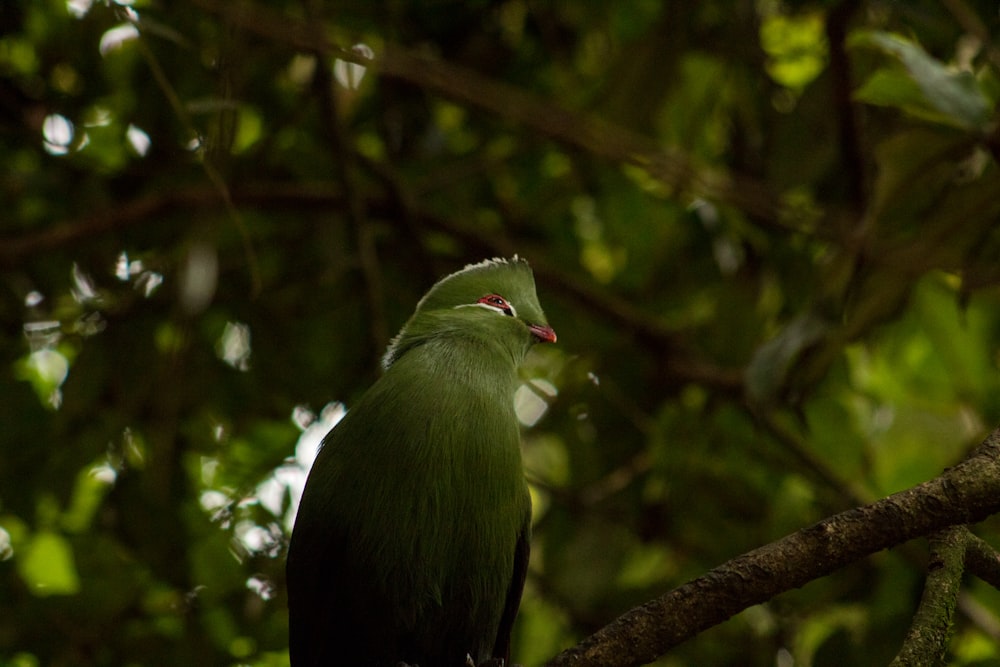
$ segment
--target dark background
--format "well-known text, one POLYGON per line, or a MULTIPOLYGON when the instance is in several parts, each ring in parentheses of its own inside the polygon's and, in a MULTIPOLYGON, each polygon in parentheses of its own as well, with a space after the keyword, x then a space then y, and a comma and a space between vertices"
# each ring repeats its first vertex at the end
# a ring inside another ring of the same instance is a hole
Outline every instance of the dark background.
MULTIPOLYGON (((919 483, 955 463, 1000 420, 1000 188, 995 103, 1000 91, 997 6, 991 2, 760 2, 754 1, 498 2, 139 2, 130 10, 112 3, 23 0, 0 8, 0 658, 1 665, 287 665, 283 565, 291 511, 310 446, 376 377, 383 348, 436 277, 486 257, 518 253, 533 262, 541 300, 560 342, 534 351, 524 370, 525 462, 535 501, 535 539, 513 656, 529 667, 538 665, 630 608, 735 556, 837 512, 919 483)), ((897 652, 921 593, 926 547, 918 543, 867 559, 742 614, 671 651, 661 665, 883 665, 897 652)), ((961 597, 948 660, 955 665, 1000 665, 1000 593, 970 578, 961 597)), ((1000 522, 976 528, 989 543, 1000 544, 1000 522)))

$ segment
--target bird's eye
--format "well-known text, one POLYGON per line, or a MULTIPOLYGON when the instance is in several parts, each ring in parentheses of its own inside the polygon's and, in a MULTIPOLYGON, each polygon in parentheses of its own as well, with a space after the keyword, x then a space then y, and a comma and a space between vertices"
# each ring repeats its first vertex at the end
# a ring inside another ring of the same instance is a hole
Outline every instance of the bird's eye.
POLYGON ((514 314, 512 306, 502 297, 496 294, 490 294, 480 298, 477 303, 498 309, 506 315, 513 316, 514 314))

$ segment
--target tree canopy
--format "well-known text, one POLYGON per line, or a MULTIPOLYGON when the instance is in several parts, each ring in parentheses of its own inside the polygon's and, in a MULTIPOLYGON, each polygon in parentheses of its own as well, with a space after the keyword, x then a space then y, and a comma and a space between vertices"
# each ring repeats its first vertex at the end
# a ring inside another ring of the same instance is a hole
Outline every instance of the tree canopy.
POLYGON ((0 665, 288 665, 283 555, 304 476, 319 441, 377 376, 385 347, 434 279, 481 258, 518 254, 529 260, 558 343, 532 352, 516 399, 535 510, 531 566, 514 637, 513 658, 524 665, 1000 665, 1000 436, 988 434, 1000 421, 1000 33, 995 4, 981 0, 624 2, 220 0, 12 0, 0 4, 0 355, 0 665))

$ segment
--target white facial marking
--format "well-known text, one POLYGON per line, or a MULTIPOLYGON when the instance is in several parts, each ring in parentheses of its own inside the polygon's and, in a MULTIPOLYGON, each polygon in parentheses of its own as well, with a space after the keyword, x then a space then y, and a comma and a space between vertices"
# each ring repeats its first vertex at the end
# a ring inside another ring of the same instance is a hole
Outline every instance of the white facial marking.
MULTIPOLYGON (((504 316, 508 316, 504 309, 484 303, 480 303, 465 304, 461 304, 453 307, 455 309, 469 307, 479 307, 496 312, 504 316)), ((511 315, 515 317, 517 316, 516 310, 514 306, 508 302, 508 305, 511 315)))

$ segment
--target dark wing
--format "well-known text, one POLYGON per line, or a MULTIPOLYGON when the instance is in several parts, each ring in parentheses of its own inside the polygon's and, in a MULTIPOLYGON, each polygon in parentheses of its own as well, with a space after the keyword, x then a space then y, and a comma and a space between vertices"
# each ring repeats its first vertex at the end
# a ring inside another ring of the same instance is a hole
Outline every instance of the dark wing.
POLYGON ((297 667, 320 664, 327 656, 323 655, 324 647, 316 642, 316 637, 320 636, 320 629, 334 627, 333 620, 327 617, 334 605, 329 599, 324 603, 315 581, 322 576, 318 555, 323 552, 321 546, 310 542, 312 537, 302 526, 302 522, 298 521, 290 542, 286 565, 286 574, 289 614, 289 647, 291 663, 297 667))
POLYGON ((520 603, 527 573, 530 549, 530 509, 516 546, 514 564, 512 575, 492 654, 494 658, 503 658, 505 665, 510 663, 510 647, 511 633, 520 603))
MULTIPOLYGON (((289 613, 289 650, 292 667, 313 667, 356 666, 375 662, 393 664, 394 640, 389 634, 392 623, 379 608, 374 608, 369 587, 370 573, 353 558, 347 531, 316 495, 311 495, 308 484, 290 541, 286 565, 286 575, 289 613)), ((313 492, 320 490, 314 482, 313 492)))
POLYGON ((289 616, 289 647, 291 663, 294 667, 309 667, 338 664, 339 653, 353 644, 345 636, 349 631, 345 625, 343 616, 349 603, 344 598, 339 575, 344 569, 344 555, 337 538, 330 539, 330 533, 335 532, 332 526, 325 535, 308 522, 298 520, 291 540, 286 564, 289 616))

